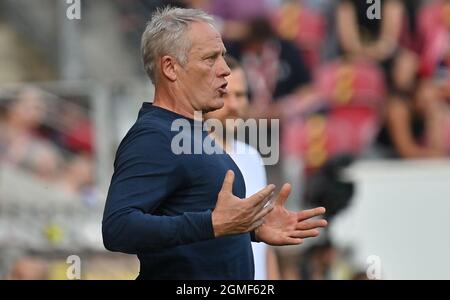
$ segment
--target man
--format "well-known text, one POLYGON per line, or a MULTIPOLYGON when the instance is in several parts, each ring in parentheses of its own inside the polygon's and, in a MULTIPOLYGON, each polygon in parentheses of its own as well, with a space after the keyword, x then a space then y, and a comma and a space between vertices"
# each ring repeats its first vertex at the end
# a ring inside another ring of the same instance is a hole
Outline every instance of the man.
MULTIPOLYGON (((216 120, 221 121, 223 132, 212 131, 211 134, 218 143, 232 158, 242 173, 245 183, 247 196, 251 195, 267 185, 266 173, 262 159, 257 150, 243 142, 238 140, 233 140, 229 141, 226 139, 227 133, 235 133, 239 128, 239 119, 245 118, 249 103, 247 82, 244 71, 237 61, 233 57, 227 55, 224 59, 231 70, 231 74, 227 78, 228 83, 226 96, 224 94, 224 106, 220 109, 211 112, 206 115, 207 120, 216 120)), ((276 279, 280 279, 280 275, 276 255, 274 250, 263 243, 252 242, 255 270, 255 279, 260 280, 268 279, 272 280, 276 279)))
MULTIPOLYGON (((154 14, 142 37, 142 51, 144 66, 155 87, 154 104, 144 103, 137 120, 118 147, 114 167, 114 172, 105 207, 102 232, 106 249, 138 255, 140 262, 140 279, 254 279, 251 239, 262 241, 272 245, 299 244, 307 237, 317 235, 317 227, 326 226, 326 220, 308 220, 325 212, 323 207, 298 213, 286 211, 282 206, 268 201, 276 186, 270 185, 245 199, 245 185, 241 172, 227 153, 211 155, 203 154, 176 153, 172 143, 179 133, 171 130, 176 122, 189 123, 194 129, 194 135, 201 120, 194 120, 194 111, 209 112, 222 107, 230 70, 224 60, 225 49, 220 35, 214 27, 212 18, 201 11, 192 9, 166 8, 154 14)), ((283 204, 289 194, 290 186, 285 184, 276 199, 277 204, 283 204)), ((208 132, 202 130, 200 139, 193 138, 190 146, 194 148, 208 139, 208 132)), ((192 132, 181 132, 189 137, 192 132)))

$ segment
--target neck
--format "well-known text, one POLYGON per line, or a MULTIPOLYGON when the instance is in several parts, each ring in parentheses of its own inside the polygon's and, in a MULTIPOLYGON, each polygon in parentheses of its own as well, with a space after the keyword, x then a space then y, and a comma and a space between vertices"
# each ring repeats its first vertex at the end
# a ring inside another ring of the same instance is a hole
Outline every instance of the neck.
POLYGON ((164 87, 155 87, 155 94, 154 98, 153 105, 166 109, 191 119, 194 119, 202 122, 202 118, 198 119, 198 114, 195 114, 195 109, 189 102, 186 97, 177 92, 176 89, 171 89, 164 87))

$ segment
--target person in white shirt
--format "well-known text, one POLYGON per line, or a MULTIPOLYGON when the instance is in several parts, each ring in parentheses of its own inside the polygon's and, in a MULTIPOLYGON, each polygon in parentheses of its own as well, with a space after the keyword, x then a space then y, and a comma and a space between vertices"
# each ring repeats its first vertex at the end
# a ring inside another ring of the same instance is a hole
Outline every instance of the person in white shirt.
MULTIPOLYGON (((234 139, 231 143, 226 143, 226 139, 223 139, 223 135, 217 134, 214 130, 212 134, 214 138, 232 158, 242 173, 246 187, 246 195, 251 195, 265 187, 267 184, 266 173, 262 159, 258 151, 251 146, 243 142, 234 139)), ((225 125, 225 119, 233 119, 244 118, 248 107, 247 84, 244 71, 233 57, 226 56, 225 59, 231 70, 231 74, 227 78, 228 82, 227 93, 224 97, 225 98, 224 105, 221 109, 208 113, 205 118, 209 119, 214 118, 219 120, 225 125)), ((252 242, 255 270, 255 279, 260 280, 271 279, 269 280, 280 279, 280 274, 277 260, 275 252, 272 248, 264 243, 252 242)), ((226 130, 235 130, 235 128, 223 128, 226 130)))

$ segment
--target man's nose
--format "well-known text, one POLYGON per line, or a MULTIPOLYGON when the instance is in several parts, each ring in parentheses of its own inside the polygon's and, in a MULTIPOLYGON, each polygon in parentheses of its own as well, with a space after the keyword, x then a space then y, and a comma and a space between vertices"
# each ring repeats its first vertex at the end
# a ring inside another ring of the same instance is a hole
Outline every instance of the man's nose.
POLYGON ((221 60, 220 65, 218 70, 219 74, 218 73, 219 77, 226 77, 230 75, 231 74, 231 70, 228 66, 223 56, 221 56, 221 60))

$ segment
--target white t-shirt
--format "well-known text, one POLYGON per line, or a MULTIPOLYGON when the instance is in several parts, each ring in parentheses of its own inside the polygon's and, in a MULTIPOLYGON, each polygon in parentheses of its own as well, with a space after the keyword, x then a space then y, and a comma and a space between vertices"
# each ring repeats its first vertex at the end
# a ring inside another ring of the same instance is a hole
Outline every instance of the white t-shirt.
MULTIPOLYGON (((236 140, 233 149, 227 152, 231 157, 239 168, 243 176, 246 187, 246 197, 248 197, 265 187, 267 183, 266 173, 261 156, 254 148, 249 145, 236 140)), ((255 266, 255 280, 263 280, 267 279, 267 245, 261 242, 259 243, 252 242, 252 246, 255 266)))

